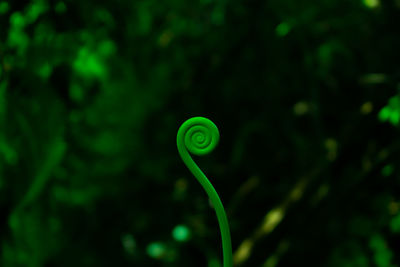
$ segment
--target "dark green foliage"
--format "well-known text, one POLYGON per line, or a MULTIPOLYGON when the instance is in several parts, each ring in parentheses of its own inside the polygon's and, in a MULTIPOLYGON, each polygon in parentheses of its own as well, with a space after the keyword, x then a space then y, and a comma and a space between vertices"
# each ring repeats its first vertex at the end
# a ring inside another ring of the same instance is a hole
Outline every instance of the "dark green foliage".
POLYGON ((383 267, 400 266, 400 192, 400 107, 399 32, 400 4, 399 0, 315 1, 273 0, 269 1, 219 0, 182 1, 14 0, 0 0, 0 266, 10 267, 75 266, 220 266, 221 252, 217 221, 205 194, 180 160, 175 144, 177 131, 182 122, 192 116, 207 116, 218 126, 221 135, 220 146, 209 156, 196 160, 219 192, 230 219, 235 262, 245 266, 374 266, 383 267))

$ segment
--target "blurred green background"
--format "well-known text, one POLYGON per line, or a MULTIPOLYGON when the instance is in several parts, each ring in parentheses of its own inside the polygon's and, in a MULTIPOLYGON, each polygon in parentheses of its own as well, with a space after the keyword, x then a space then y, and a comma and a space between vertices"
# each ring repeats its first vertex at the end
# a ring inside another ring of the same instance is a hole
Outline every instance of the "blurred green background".
POLYGON ((193 116, 209 117, 220 128, 221 142, 212 154, 195 159, 216 187, 227 210, 231 226, 235 266, 289 267, 294 266, 362 267, 366 266, 389 267, 400 266, 400 125, 400 61, 399 0, 317 0, 311 1, 277 0, 262 1, 250 0, 109 0, 0 0, 0 267, 97 266, 221 266, 221 242, 216 217, 202 188, 185 167, 176 150, 176 133, 182 122, 193 116))

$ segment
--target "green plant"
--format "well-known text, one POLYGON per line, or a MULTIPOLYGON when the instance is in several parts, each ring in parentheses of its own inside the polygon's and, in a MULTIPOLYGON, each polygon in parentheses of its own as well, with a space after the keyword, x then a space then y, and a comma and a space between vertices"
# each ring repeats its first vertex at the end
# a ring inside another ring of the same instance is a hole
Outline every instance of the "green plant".
POLYGON ((214 123, 208 119, 201 117, 194 117, 184 122, 179 129, 177 135, 177 145, 179 153, 183 161, 202 186, 208 195, 215 209, 220 227, 223 251, 223 267, 231 267, 233 263, 232 256, 231 240, 229 226, 225 211, 221 201, 215 189, 205 175, 193 160, 189 153, 199 156, 205 155, 211 152, 216 146, 219 140, 219 133, 218 129, 214 123))

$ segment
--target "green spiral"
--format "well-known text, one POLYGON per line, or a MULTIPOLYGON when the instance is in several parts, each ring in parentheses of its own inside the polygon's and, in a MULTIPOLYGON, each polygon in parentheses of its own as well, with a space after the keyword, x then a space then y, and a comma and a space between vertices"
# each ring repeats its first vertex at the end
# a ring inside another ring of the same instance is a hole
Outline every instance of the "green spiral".
POLYGON ((194 117, 184 122, 179 129, 177 135, 177 146, 180 155, 185 164, 203 187, 211 201, 215 209, 221 233, 224 267, 233 267, 231 240, 229 226, 225 211, 221 201, 216 191, 208 179, 205 175, 193 160, 189 153, 200 156, 210 153, 215 148, 219 141, 219 132, 217 127, 211 120, 201 117, 194 117))
POLYGON ((185 145, 189 152, 199 156, 207 154, 211 152, 215 148, 218 143, 219 139, 219 132, 217 128, 214 123, 207 119, 199 117, 193 118, 187 121, 181 126, 184 131, 185 145))

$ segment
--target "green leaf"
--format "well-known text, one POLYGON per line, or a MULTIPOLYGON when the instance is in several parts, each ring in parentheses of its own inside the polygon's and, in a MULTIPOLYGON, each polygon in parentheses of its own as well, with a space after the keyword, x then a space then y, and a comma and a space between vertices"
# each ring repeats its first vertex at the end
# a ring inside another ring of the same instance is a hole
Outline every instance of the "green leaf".
POLYGON ((383 176, 389 176, 393 173, 394 169, 393 165, 389 164, 387 164, 387 165, 383 167, 381 172, 383 176))
POLYGON ((26 21, 23 15, 19 12, 16 12, 12 14, 10 18, 10 23, 12 27, 18 28, 22 28, 26 25, 26 21))
POLYGON ((291 28, 291 26, 287 23, 283 22, 279 24, 276 28, 276 34, 281 37, 285 36, 290 32, 291 28))
POLYGON ((400 213, 398 214, 394 217, 392 219, 390 223, 390 228, 393 233, 400 233, 400 213))
POLYGON ((389 99, 389 104, 384 107, 381 110, 378 115, 379 120, 383 122, 388 121, 392 124, 396 126, 400 123, 400 96, 397 95, 389 99))
POLYGON ((382 235, 378 234, 377 234, 371 237, 369 244, 370 248, 374 251, 374 260, 375 264, 379 267, 392 267, 391 261, 392 261, 393 254, 389 247, 388 248, 387 244, 382 235))
POLYGON ((387 107, 382 108, 382 110, 380 111, 378 115, 379 119, 379 120, 383 121, 387 121, 390 118, 391 112, 389 108, 390 107, 385 106, 387 107))
POLYGON ((1 2, 0 5, 0 14, 4 14, 8 12, 10 8, 8 3, 6 2, 1 2))

